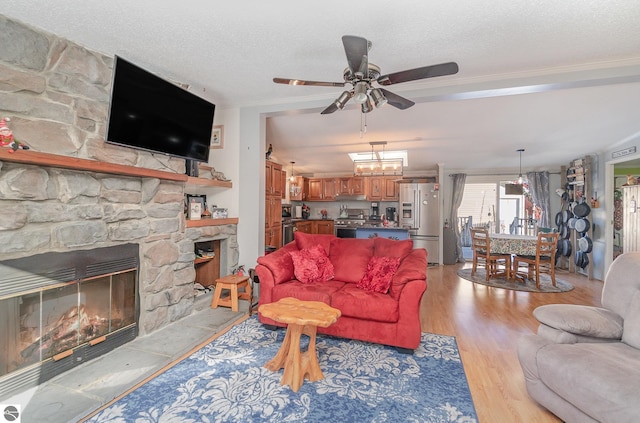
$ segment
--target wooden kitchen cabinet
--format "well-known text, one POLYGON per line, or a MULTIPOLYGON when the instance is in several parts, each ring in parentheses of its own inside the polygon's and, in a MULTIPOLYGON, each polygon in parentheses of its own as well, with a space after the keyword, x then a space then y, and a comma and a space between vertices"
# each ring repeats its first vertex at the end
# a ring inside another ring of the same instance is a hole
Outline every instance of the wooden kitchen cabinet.
POLYGON ((304 201, 308 200, 309 186, 309 179, 299 176, 295 176, 295 184, 301 188, 298 194, 294 195, 290 194, 290 201, 304 201))
POLYGON ((296 230, 304 233, 313 234, 334 234, 334 220, 305 220, 295 222, 296 230))
POLYGON ((282 196, 282 181, 283 175, 282 166, 276 162, 266 161, 265 167, 266 177, 265 187, 266 189, 266 195, 276 195, 280 197, 282 196))
POLYGON ((336 190, 335 186, 336 182, 335 178, 308 178, 308 192, 307 201, 333 201, 335 198, 336 190))
POLYGON ((384 183, 384 189, 382 193, 382 201, 397 201, 399 200, 398 177, 396 176, 385 176, 383 181, 384 183))
POLYGON ((313 232, 311 233, 318 234, 327 234, 334 235, 334 224, 333 220, 314 220, 313 223, 313 232))
POLYGON ((344 178, 337 178, 337 195, 365 195, 365 177, 346 177, 344 178))
POLYGON ((297 231, 309 234, 313 233, 313 221, 299 221, 294 223, 297 231))
POLYGON ((287 183, 287 178, 286 171, 282 170, 281 169, 280 181, 281 199, 286 199, 287 183))
POLYGON ((383 192, 385 184, 384 177, 379 176, 368 177, 367 181, 366 196, 367 200, 372 201, 381 201, 383 197, 383 192))
POLYGON ((282 166, 274 162, 266 161, 265 168, 266 195, 265 198, 265 246, 270 246, 278 248, 282 247, 282 214, 281 203, 283 190, 282 185, 284 180, 286 184, 286 176, 283 176, 282 166))

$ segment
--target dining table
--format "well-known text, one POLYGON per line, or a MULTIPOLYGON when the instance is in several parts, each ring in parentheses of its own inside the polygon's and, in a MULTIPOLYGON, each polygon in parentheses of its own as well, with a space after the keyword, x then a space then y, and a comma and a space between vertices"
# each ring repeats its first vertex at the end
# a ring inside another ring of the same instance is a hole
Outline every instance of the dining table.
POLYGON ((492 254, 508 254, 534 256, 536 255, 537 241, 537 236, 529 235, 506 234, 502 233, 492 233, 489 235, 490 239, 490 248, 492 254))

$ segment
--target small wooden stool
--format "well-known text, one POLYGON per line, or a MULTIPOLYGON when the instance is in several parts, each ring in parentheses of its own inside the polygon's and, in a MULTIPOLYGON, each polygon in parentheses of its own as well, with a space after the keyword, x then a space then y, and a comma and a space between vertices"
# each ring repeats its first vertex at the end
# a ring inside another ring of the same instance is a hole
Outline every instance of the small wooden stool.
POLYGON ((231 307, 232 311, 237 312, 238 310, 238 299, 244 299, 249 301, 249 306, 251 310, 252 294, 248 275, 229 275, 215 280, 215 290, 211 305, 211 308, 216 308, 219 306, 231 307), (225 297, 221 298, 222 290, 226 289, 230 290, 230 295, 225 297), (238 292, 238 287, 244 287, 244 292, 238 292))

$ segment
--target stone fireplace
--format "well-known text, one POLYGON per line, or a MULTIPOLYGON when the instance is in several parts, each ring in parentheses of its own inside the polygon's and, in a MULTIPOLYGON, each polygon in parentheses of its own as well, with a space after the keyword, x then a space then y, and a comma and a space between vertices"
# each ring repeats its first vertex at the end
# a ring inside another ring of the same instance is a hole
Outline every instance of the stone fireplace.
MULTIPOLYGON (((0 117, 11 117, 10 125, 17 139, 32 148, 9 154, 7 147, 0 150, 0 261, 21 260, 45 254, 63 254, 135 245, 137 258, 135 329, 138 335, 145 335, 191 314, 197 305, 195 291, 194 242, 220 240, 220 272, 227 274, 238 265, 237 219, 230 219, 207 226, 190 227, 184 216, 184 199, 187 187, 184 160, 104 144, 113 60, 109 57, 59 37, 0 16, 0 30, 11 35, 11 42, 0 45, 0 117), (40 155, 47 156, 40 161, 31 159, 40 155)), ((30 289, 41 290, 23 285, 24 292, 0 291, 0 301, 11 300, 3 305, 13 317, 20 302, 27 308, 54 308, 77 314, 86 313, 91 328, 88 335, 74 348, 62 343, 43 354, 58 357, 57 364, 69 361, 59 355, 75 352, 93 341, 95 351, 108 343, 98 341, 102 336, 102 315, 96 325, 95 314, 106 315, 106 309, 96 312, 78 307, 73 311, 69 300, 38 302, 30 297, 30 289)), ((38 358, 42 353, 46 335, 30 329, 21 345, 13 345, 20 355, 14 364, 5 364, 6 369, 17 366, 25 370, 32 362, 19 363, 26 348, 38 349, 38 358)), ((85 290, 102 292, 107 277, 110 285, 128 285, 107 273, 90 281, 57 287, 76 291, 76 298, 82 299, 85 290)), ((65 313, 61 312, 39 326, 39 332, 53 327, 65 313)), ((130 313, 125 317, 110 318, 109 326, 116 326, 130 320, 130 313)), ((33 320, 35 315, 26 312, 19 320, 33 320)), ((7 376, 0 372, 0 387, 7 376)), ((121 333, 128 324, 114 332, 121 333)))
POLYGON ((101 355, 135 338, 138 332, 137 319, 139 314, 137 288, 138 274, 138 247, 135 243, 117 246, 61 253, 46 253, 28 257, 0 262, 0 381, 0 398, 42 382, 90 359, 101 355))
POLYGON ((9 386, 12 392, 0 390, 0 398, 38 384, 54 375, 133 339, 138 335, 145 335, 191 314, 196 310, 195 269, 195 243, 214 240, 220 243, 220 272, 226 274, 238 265, 237 224, 211 221, 209 225, 189 227, 184 215, 185 183, 157 178, 128 176, 71 170, 2 161, 0 156, 0 204, 4 213, 0 218, 0 292, 0 324, 13 320, 11 329, 0 327, 0 346, 5 362, 0 364, 0 386, 9 386), (93 300, 97 297, 122 301, 117 308, 93 300), (79 258, 82 266, 65 265, 79 258), (116 253, 126 252, 125 257, 118 257, 116 253))

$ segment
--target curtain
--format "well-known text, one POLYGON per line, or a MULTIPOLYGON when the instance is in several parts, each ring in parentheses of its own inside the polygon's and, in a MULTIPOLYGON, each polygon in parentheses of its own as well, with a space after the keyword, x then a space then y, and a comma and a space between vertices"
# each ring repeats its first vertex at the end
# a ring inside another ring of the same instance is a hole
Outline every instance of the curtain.
POLYGON ((466 178, 466 174, 459 173, 461 174, 454 174, 450 175, 452 179, 452 201, 449 219, 450 224, 452 227, 455 235, 456 245, 456 256, 458 262, 465 262, 463 255, 460 231, 458 223, 458 208, 460 207, 463 197, 466 178))
POLYGON ((545 171, 546 172, 533 172, 527 173, 527 177, 529 184, 529 188, 532 195, 533 202, 542 209, 542 214, 537 226, 542 227, 551 227, 549 218, 550 214, 550 204, 549 181, 549 173, 545 171))

